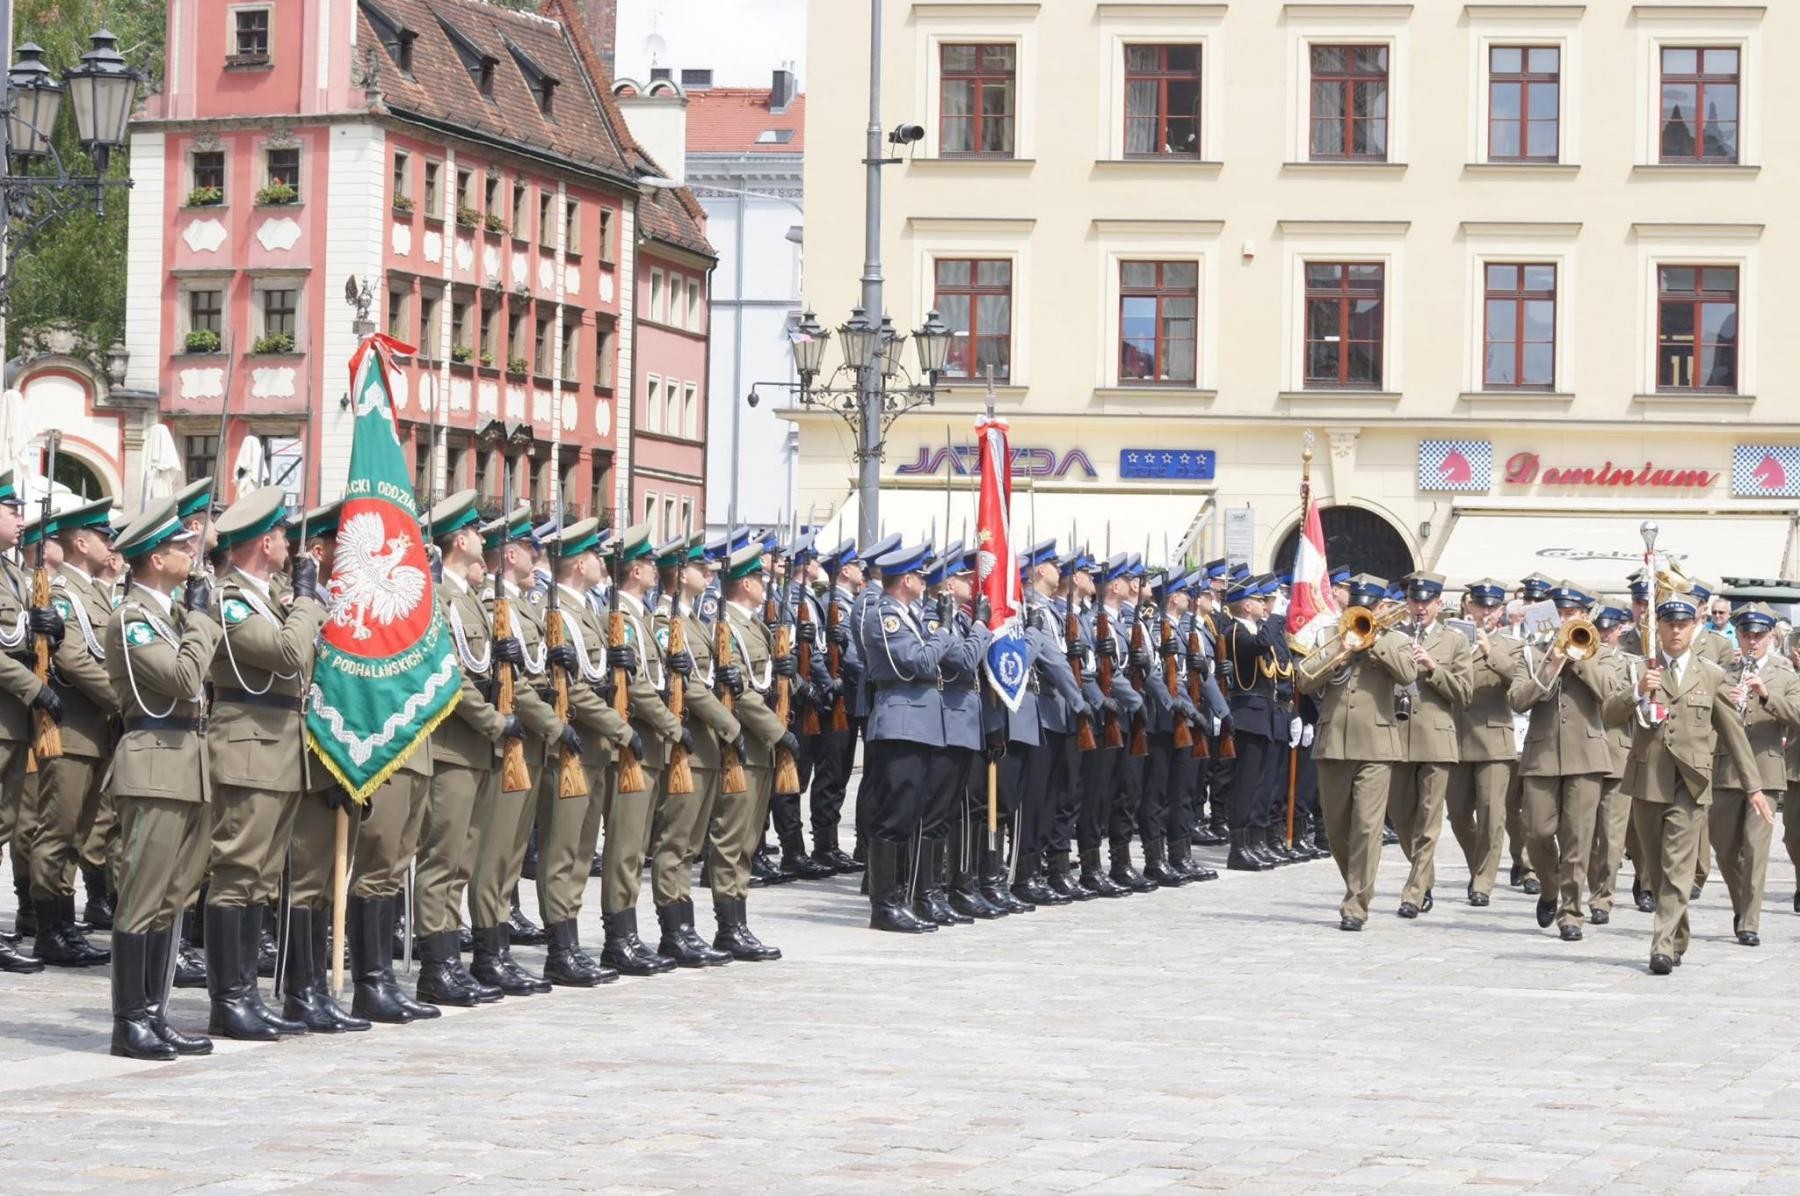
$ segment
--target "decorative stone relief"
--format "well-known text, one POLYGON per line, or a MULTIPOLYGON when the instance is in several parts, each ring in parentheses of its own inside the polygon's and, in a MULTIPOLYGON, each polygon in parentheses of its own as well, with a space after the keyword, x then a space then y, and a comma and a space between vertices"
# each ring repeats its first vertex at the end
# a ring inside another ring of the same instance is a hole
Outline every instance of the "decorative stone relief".
POLYGON ((219 397, 223 394, 224 371, 219 368, 193 368, 180 371, 180 396, 185 399, 219 397))
POLYGON ((541 290, 548 291, 553 290, 554 280, 554 272, 551 262, 547 260, 540 260, 538 268, 538 283, 541 290))
POLYGON ((403 222, 394 222, 392 226, 391 240, 392 250, 396 255, 405 256, 410 254, 412 243, 412 230, 410 224, 403 222))
POLYGON ((207 218, 189 221, 183 231, 182 237, 190 250, 196 253, 213 253, 224 243, 227 234, 224 223, 216 219, 207 218))
POLYGON ((483 381, 478 388, 477 407, 477 412, 479 416, 491 418, 498 415, 499 407, 499 387, 497 383, 490 381, 483 381))
POLYGON ((455 265, 458 270, 467 271, 472 269, 475 257, 473 240, 458 237, 456 241, 455 248, 455 265))
MULTIPOLYGON (((538 390, 533 392, 532 399, 532 420, 537 423, 552 423, 552 408, 551 397, 547 391, 538 390)), ((522 391, 518 396, 522 406, 523 397, 522 391)), ((513 395, 509 393, 509 411, 513 395)))
POLYGON ((577 267, 569 266, 565 268, 565 290, 567 294, 574 295, 579 293, 581 286, 581 276, 580 271, 577 267))
POLYGON ((255 234, 259 243, 268 251, 284 251, 292 248, 301 240, 301 226, 291 217, 282 216, 264 220, 259 225, 255 234))
POLYGON ((482 272, 484 277, 490 284, 497 285, 499 281, 502 261, 500 249, 494 245, 484 246, 482 260, 482 272))
POLYGON ((469 379, 461 377, 453 377, 450 382, 449 409, 453 412, 465 412, 470 410, 472 398, 472 387, 469 379))
POLYGON ((390 371, 388 377, 390 393, 396 410, 407 410, 410 399, 410 371, 403 368, 395 368, 390 371))
POLYGON ((422 253, 426 261, 434 264, 442 261, 442 235, 436 231, 425 231, 422 240, 422 253))
POLYGON ((527 259, 525 253, 515 252, 511 256, 510 270, 512 286, 523 287, 526 283, 528 272, 527 259))
POLYGON ((601 272, 599 284, 600 300, 604 303, 613 303, 615 294, 615 284, 613 274, 601 272))
POLYGON ((253 370, 252 376, 251 397, 261 399, 287 398, 295 395, 295 381, 296 369, 292 367, 260 367, 253 370))
MULTIPOLYGON (((597 400, 595 408, 594 423, 596 435, 603 437, 607 436, 611 430, 612 416, 610 404, 604 400, 597 400)), ((565 430, 572 431, 576 428, 575 404, 566 404, 564 412, 564 422, 565 430)))

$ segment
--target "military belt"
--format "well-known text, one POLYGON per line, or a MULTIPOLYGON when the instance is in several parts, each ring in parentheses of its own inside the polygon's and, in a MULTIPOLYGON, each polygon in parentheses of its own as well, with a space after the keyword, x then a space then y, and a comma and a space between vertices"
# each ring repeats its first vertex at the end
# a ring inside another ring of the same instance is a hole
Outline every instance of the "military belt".
POLYGON ((128 716, 123 720, 126 732, 168 730, 188 732, 199 732, 205 730, 205 718, 179 717, 128 716))
POLYGON ((301 696, 293 694, 265 693, 260 694, 236 689, 215 687, 214 696, 215 703, 226 702, 241 705, 259 706, 297 712, 302 709, 301 696))

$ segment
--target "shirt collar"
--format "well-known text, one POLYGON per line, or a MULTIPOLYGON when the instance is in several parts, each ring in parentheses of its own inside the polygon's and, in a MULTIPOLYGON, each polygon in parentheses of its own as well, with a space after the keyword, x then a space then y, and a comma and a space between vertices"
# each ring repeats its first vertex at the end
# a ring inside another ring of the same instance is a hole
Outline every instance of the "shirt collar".
POLYGON ((753 620, 758 616, 751 609, 736 601, 728 600, 725 605, 736 610, 747 620, 753 620))
POLYGON ((141 583, 134 583, 135 590, 153 598, 165 616, 172 615, 173 605, 173 599, 171 595, 145 585, 141 583))
POLYGON ((464 594, 470 593, 471 588, 466 579, 455 572, 448 570, 444 570, 444 577, 446 581, 452 583, 454 588, 464 594))
POLYGON ((91 574, 71 562, 65 560, 60 567, 61 571, 72 574, 90 585, 94 584, 94 580, 91 574))

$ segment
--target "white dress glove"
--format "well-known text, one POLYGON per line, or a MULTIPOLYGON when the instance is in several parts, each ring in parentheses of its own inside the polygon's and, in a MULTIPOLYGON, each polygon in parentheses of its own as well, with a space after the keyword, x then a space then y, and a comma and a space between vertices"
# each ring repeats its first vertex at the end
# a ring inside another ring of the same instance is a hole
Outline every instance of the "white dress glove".
POLYGON ((1303 733, 1303 722, 1299 717, 1293 717, 1290 722, 1288 743, 1291 749, 1300 746, 1303 733))
POLYGON ((1301 737, 1300 746, 1304 747, 1308 747, 1312 746, 1315 736, 1315 727, 1310 724, 1306 724, 1303 728, 1301 737))

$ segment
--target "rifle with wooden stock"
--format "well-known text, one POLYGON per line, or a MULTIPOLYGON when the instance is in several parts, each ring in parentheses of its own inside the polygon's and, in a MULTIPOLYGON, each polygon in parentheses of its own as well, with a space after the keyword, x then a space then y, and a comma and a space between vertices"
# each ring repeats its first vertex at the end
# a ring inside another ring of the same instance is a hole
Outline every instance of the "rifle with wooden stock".
MULTIPOLYGON (((40 611, 51 609, 51 580, 46 558, 47 542, 49 538, 55 466, 62 432, 53 430, 46 434, 47 467, 31 589, 31 607, 40 611)), ((64 754, 57 719, 41 706, 34 706, 34 735, 29 762, 34 766, 64 754)), ((49 686, 52 650, 48 634, 39 633, 33 637, 34 674, 42 685, 49 686)))
MULTIPOLYGON (((731 634, 723 607, 723 582, 721 582, 721 608, 714 626, 715 693, 724 708, 735 716, 736 695, 723 679, 726 670, 734 667, 731 634)), ((748 787, 742 757, 735 743, 724 743, 721 736, 720 786, 722 794, 733 795, 744 793, 748 787)), ((728 566, 735 535, 735 519, 733 519, 726 538, 725 557, 728 566)))
MULTIPOLYGON (((503 489, 499 557, 493 580, 492 629, 496 642, 511 638, 514 633, 511 605, 504 588, 505 560, 508 544, 512 503, 511 470, 504 470, 508 475, 503 489)), ((501 770, 501 791, 505 793, 528 792, 532 787, 522 738, 508 736, 503 739, 501 770)), ((502 716, 510 719, 516 711, 516 680, 512 664, 495 659, 495 707, 502 716)))
MULTIPOLYGON (((777 601, 774 585, 765 586, 763 620, 771 635, 775 659, 784 658, 793 651, 792 628, 782 616, 781 603, 777 601)), ((791 752, 778 745, 774 753, 774 793, 784 795, 798 793, 800 788, 797 765, 791 752)), ((789 678, 775 674, 772 668, 770 688, 772 710, 784 727, 789 725, 793 715, 791 683, 789 678)), ((789 571, 787 580, 791 583, 792 557, 787 562, 789 571)))
MULTIPOLYGON (((670 592, 670 608, 667 653, 670 658, 686 652, 685 629, 681 614, 681 596, 682 576, 686 568, 686 555, 689 549, 688 535, 684 533, 675 570, 675 583, 670 592)), ((695 784, 692 774, 689 754, 683 742, 677 740, 670 748, 667 780, 668 792, 674 795, 693 794, 695 784)), ((667 707, 685 729, 688 724, 685 676, 672 670, 666 671, 669 688, 667 707)))
MULTIPOLYGON (((559 593, 561 585, 557 575, 560 562, 560 537, 563 523, 559 506, 559 516, 557 520, 557 538, 552 541, 550 552, 551 583, 546 592, 545 656, 548 662, 552 650, 563 647, 567 642, 566 628, 560 610, 559 593)), ((558 743, 558 798, 563 799, 588 796, 589 788, 579 753, 567 743, 558 743)), ((552 705, 557 718, 566 724, 569 717, 569 690, 570 678, 567 668, 550 662, 547 666, 552 693, 552 705)))
POLYGON ((1172 743, 1175 748, 1191 748, 1194 738, 1186 718, 1177 707, 1180 694, 1179 667, 1180 651, 1175 630, 1167 616, 1167 590, 1171 576, 1165 567, 1162 598, 1158 602, 1158 617, 1161 630, 1158 647, 1163 663, 1165 691, 1172 707, 1172 743))
MULTIPOLYGON (((607 636, 609 650, 626 647, 626 633, 624 617, 619 605, 623 560, 624 535, 620 534, 615 540, 612 557, 607 636)), ((647 780, 640 760, 628 744, 618 746, 617 792, 622 793, 640 793, 647 788, 647 780)), ((621 719, 630 724, 629 671, 621 667, 612 668, 612 706, 621 719)))

